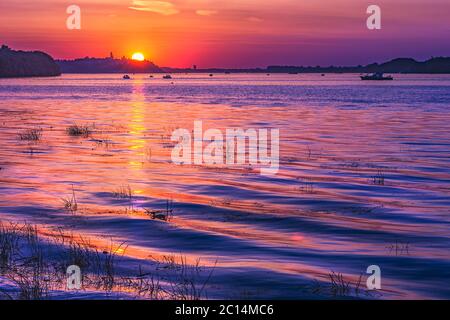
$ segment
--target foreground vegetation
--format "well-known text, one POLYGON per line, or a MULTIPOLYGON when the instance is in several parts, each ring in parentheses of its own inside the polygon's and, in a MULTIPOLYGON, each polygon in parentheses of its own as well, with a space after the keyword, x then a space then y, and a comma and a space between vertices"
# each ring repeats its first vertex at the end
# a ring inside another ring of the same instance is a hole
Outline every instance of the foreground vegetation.
POLYGON ((151 260, 152 270, 146 270, 140 265, 132 276, 129 271, 124 272, 120 262, 124 257, 127 247, 125 243, 115 243, 111 242, 109 247, 102 250, 93 245, 90 240, 61 230, 49 237, 44 238, 39 235, 37 227, 29 224, 0 223, 0 299, 39 300, 66 297, 70 292, 67 287, 67 267, 75 265, 82 269, 81 288, 74 293, 76 297, 82 293, 93 294, 95 298, 124 298, 157 299, 196 300, 207 297, 206 290, 207 285, 213 273, 214 268, 207 269, 201 266, 200 259, 191 265, 184 256, 164 256, 158 260, 151 260))

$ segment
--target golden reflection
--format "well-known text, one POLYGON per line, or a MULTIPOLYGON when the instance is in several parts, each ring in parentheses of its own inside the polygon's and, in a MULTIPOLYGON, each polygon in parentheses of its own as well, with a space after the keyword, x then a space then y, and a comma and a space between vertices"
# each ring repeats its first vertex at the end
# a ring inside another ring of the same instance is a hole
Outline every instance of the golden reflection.
POLYGON ((131 98, 131 118, 128 122, 129 132, 130 138, 129 143, 129 148, 133 153, 132 157, 128 163, 131 169, 135 170, 139 170, 142 166, 142 161, 140 161, 144 155, 144 149, 146 145, 146 141, 142 138, 146 131, 145 120, 145 103, 144 84, 140 82, 133 82, 133 88, 131 98))

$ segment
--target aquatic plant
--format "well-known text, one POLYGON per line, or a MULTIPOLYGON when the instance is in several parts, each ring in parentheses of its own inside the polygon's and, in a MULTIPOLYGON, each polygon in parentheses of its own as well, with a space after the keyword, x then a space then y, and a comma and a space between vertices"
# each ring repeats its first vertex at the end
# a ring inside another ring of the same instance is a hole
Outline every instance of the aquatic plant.
POLYGON ((95 264, 95 262, 97 259, 96 251, 92 249, 92 247, 88 241, 81 237, 75 241, 73 237, 72 237, 66 251, 64 253, 64 268, 65 268, 71 265, 76 265, 82 269, 86 269, 95 264))
POLYGON ((107 150, 108 150, 112 142, 110 138, 109 137, 105 137, 103 138, 99 138, 93 139, 93 143, 94 141, 97 148, 98 148, 102 147, 107 150))
POLYGON ((6 277, 13 282, 18 290, 17 297, 20 300, 38 300, 47 299, 49 295, 49 288, 50 282, 49 273, 46 272, 48 266, 44 261, 44 251, 42 243, 39 240, 36 227, 26 224, 22 226, 16 225, 13 228, 19 237, 19 241, 22 242, 27 249, 25 256, 21 256, 19 251, 15 253, 14 260, 14 265, 9 268, 6 272, 6 277), (20 261, 20 264, 16 263, 20 261))
POLYGON ((74 214, 78 211, 78 203, 76 198, 75 191, 73 185, 72 186, 72 193, 71 197, 67 198, 62 198, 63 203, 65 210, 66 210, 71 213, 74 214))
POLYGON ((50 299, 55 292, 67 291, 67 279, 66 268, 73 264, 79 266, 83 271, 81 291, 87 288, 102 289, 108 296, 111 292, 122 293, 146 299, 164 299, 195 300, 207 298, 206 289, 214 271, 216 263, 206 274, 199 258, 189 265, 185 256, 177 257, 170 255, 154 261, 157 267, 155 272, 144 272, 140 265, 138 275, 121 275, 117 273, 118 259, 128 249, 124 242, 117 244, 111 242, 108 248, 100 250, 87 239, 65 232, 61 229, 47 238, 39 238, 37 227, 29 224, 20 225, 14 224, 7 226, 0 224, 0 240, 5 238, 5 234, 9 237, 7 243, 14 243, 19 244, 26 250, 16 250, 10 256, 10 262, 1 275, 13 285, 12 289, 4 290, 0 289, 0 298, 27 300, 50 299))
POLYGON ((165 279, 169 279, 168 285, 168 289, 163 289, 170 299, 175 300, 199 300, 203 298, 207 298, 206 288, 216 267, 217 261, 206 276, 202 275, 203 268, 202 268, 200 258, 195 260, 194 264, 188 264, 185 256, 176 257, 172 255, 170 256, 164 256, 162 261, 160 261, 161 265, 160 270, 164 270, 168 273, 164 277, 165 279))
POLYGON ((149 299, 154 300, 158 300, 163 298, 164 294, 160 279, 158 276, 148 272, 148 273, 143 272, 141 264, 139 267, 137 276, 122 277, 118 278, 121 285, 134 291, 139 298, 149 299))
POLYGON ((342 273, 338 273, 336 274, 333 270, 329 275, 330 280, 331 284, 331 292, 333 296, 346 296, 350 294, 350 289, 351 289, 350 285, 350 281, 346 281, 344 278, 342 273))
POLYGON ((70 136, 81 136, 86 137, 90 136, 91 132, 91 130, 88 126, 84 125, 80 125, 74 124, 72 125, 66 129, 67 134, 70 136))
POLYGON ((42 136, 42 129, 38 128, 40 129, 29 129, 21 133, 19 133, 19 139, 25 141, 29 141, 36 142, 40 140, 42 136))
POLYGON ((21 269, 16 269, 14 274, 10 278, 14 284, 19 288, 18 299, 20 300, 40 300, 47 299, 49 295, 49 289, 48 278, 44 277, 44 275, 39 268, 19 268, 21 269))
POLYGON ((65 269, 70 263, 82 266, 86 273, 83 277, 89 285, 104 289, 106 293, 123 290, 128 293, 134 293, 139 297, 151 299, 171 298, 183 300, 196 300, 206 297, 206 286, 210 279, 215 267, 206 275, 201 275, 203 269, 198 258, 193 264, 188 264, 186 257, 182 256, 178 259, 171 255, 157 263, 163 266, 160 270, 170 272, 164 275, 164 288, 160 281, 161 277, 157 274, 143 272, 140 265, 138 276, 121 277, 116 275, 117 259, 119 253, 124 253, 126 249, 125 242, 115 246, 111 241, 110 247, 104 251, 100 251, 87 240, 65 233, 60 229, 53 240, 46 240, 48 244, 54 243, 62 251, 63 259, 57 259, 56 264, 63 260, 61 268, 54 268, 55 262, 49 261, 54 255, 44 250, 45 243, 38 236, 38 230, 36 226, 26 224, 22 226, 14 225, 7 227, 1 225, 0 236, 3 240, 5 234, 13 234, 15 243, 22 242, 27 249, 22 252, 16 251, 12 258, 21 263, 12 265, 7 270, 7 277, 15 286, 14 290, 0 292, 9 299, 39 300, 50 298, 53 288, 57 287, 62 288, 66 282, 65 269))
POLYGON ((131 188, 130 185, 121 185, 113 191, 113 197, 123 199, 130 199, 131 201, 133 193, 131 188))
POLYGON ((4 226, 0 221, 0 274, 9 268, 10 268, 14 257, 17 253, 19 249, 19 235, 17 230, 13 224, 8 227, 4 226))
POLYGON ((144 209, 146 213, 147 214, 153 219, 155 219, 165 221, 170 221, 173 217, 173 211, 174 213, 173 204, 173 200, 166 200, 166 208, 162 210, 155 210, 146 208, 144 209))
POLYGON ((372 177, 372 183, 376 185, 383 185, 385 184, 385 180, 384 173, 380 170, 379 170, 376 175, 372 177))

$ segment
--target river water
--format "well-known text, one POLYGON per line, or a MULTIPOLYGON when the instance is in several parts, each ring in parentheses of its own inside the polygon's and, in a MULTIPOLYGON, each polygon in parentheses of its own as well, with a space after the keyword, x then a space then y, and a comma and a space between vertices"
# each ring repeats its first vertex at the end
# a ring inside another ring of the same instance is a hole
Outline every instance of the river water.
POLYGON ((342 274, 348 281, 357 282, 361 275, 365 286, 367 266, 380 266, 382 290, 365 298, 450 298, 450 258, 450 75, 396 75, 394 81, 378 82, 360 81, 357 74, 316 75, 216 74, 174 75, 172 80, 162 79, 162 75, 131 75, 132 80, 123 80, 121 75, 102 75, 65 75, 55 78, 0 79, 0 219, 7 221, 28 221, 47 228, 63 227, 93 238, 127 242, 128 248, 123 256, 143 264, 151 262, 152 257, 174 254, 202 260, 205 265, 216 265, 209 294, 210 298, 328 298, 328 293, 320 289, 330 283, 330 274, 342 274), (194 130, 194 121, 202 121, 203 130, 233 128, 280 129, 279 171, 274 175, 263 175, 251 165, 231 165, 175 164, 171 161, 172 133, 179 128, 194 130), (174 217, 168 222, 151 219, 144 210, 164 210, 169 202, 174 217), (73 186, 79 208, 75 216, 64 210, 61 198, 72 197, 73 186), (74 137, 67 134, 67 128, 75 124, 89 126, 91 135, 74 137), (40 142, 21 140, 19 135, 33 128, 42 130, 40 142), (131 199, 119 196, 122 190, 130 190, 131 199))

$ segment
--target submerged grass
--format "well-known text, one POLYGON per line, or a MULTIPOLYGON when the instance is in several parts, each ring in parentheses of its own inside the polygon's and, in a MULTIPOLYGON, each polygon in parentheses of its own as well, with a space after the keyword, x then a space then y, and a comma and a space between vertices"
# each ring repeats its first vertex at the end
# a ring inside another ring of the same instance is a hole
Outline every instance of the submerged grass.
POLYGON ((0 223, 0 275, 6 270, 10 268, 13 261, 14 256, 18 254, 19 246, 19 235, 15 225, 11 225, 8 227, 0 223))
POLYGON ((128 199, 131 201, 133 193, 131 188, 130 185, 121 185, 113 191, 113 197, 121 199, 128 199))
POLYGON ((78 204, 77 199, 75 193, 74 187, 72 184, 72 193, 71 197, 63 198, 61 199, 63 203, 64 207, 64 209, 72 214, 76 214, 78 210, 78 204))
POLYGON ((363 274, 360 274, 358 279, 355 281, 348 280, 342 273, 338 273, 331 271, 327 276, 328 281, 320 281, 316 279, 309 285, 304 286, 305 291, 311 294, 311 293, 317 296, 326 298, 339 299, 371 298, 381 296, 382 294, 376 290, 368 290, 363 281, 363 274))
POLYGON ((23 141, 27 141, 36 142, 41 140, 42 134, 42 129, 38 128, 40 129, 28 129, 21 133, 19 133, 19 139, 23 141))
POLYGON ((146 214, 150 216, 153 219, 159 220, 166 221, 168 222, 172 220, 174 211, 173 204, 173 200, 166 199, 166 208, 162 210, 156 210, 145 208, 145 210, 146 214))
POLYGON ((40 238, 37 227, 29 224, 20 225, 16 224, 5 225, 0 223, 0 245, 2 261, 6 261, 3 265, 0 281, 8 280, 12 289, 4 290, 0 289, 0 299, 37 300, 52 299, 57 291, 62 292, 67 290, 67 276, 66 271, 69 266, 76 265, 82 270, 82 291, 88 289, 103 290, 107 296, 113 293, 122 293, 144 299, 163 299, 196 300, 207 298, 206 289, 214 271, 215 266, 205 273, 199 259, 192 264, 187 263, 186 257, 167 256, 161 260, 155 260, 153 264, 156 268, 151 272, 144 272, 140 265, 137 275, 125 276, 118 273, 119 259, 127 249, 125 243, 114 244, 112 240, 108 248, 100 250, 87 239, 67 233, 60 229, 49 238, 40 238))
POLYGON ((373 176, 371 180, 373 184, 378 185, 384 185, 385 183, 385 176, 384 174, 380 169, 375 176, 373 176))
POLYGON ((122 277, 121 280, 122 284, 127 288, 132 288, 136 293, 138 298, 148 299, 155 300, 161 300, 164 296, 163 287, 159 278, 151 273, 144 273, 141 266, 139 266, 139 271, 136 277, 122 277))
POLYGON ((335 273, 333 270, 329 275, 331 287, 331 292, 333 296, 348 296, 350 293, 351 287, 351 283, 350 281, 346 281, 342 273, 335 273))
MULTIPOLYGON (((2 275, 8 279, 17 288, 15 296, 8 293, 3 292, 10 300, 15 298, 22 300, 39 300, 48 298, 50 281, 50 274, 46 274, 46 265, 44 262, 44 250, 42 245, 38 239, 37 233, 37 229, 27 224, 20 226, 17 224, 11 224, 7 230, 10 235, 14 233, 14 241, 17 249, 11 257, 7 268, 3 270, 2 275), (26 250, 21 250, 21 245, 26 250)), ((0 233, 4 233, 5 229, 3 227, 0 233)))
POLYGON ((127 213, 130 212, 132 213, 136 211, 134 210, 133 197, 133 192, 130 186, 131 185, 122 185, 115 189, 112 193, 114 198, 120 199, 124 199, 128 201, 128 206, 125 210, 127 213))
POLYGON ((166 256, 163 256, 159 263, 158 269, 166 272, 165 279, 168 279, 168 287, 162 289, 170 300, 199 300, 204 298, 207 299, 207 295, 206 288, 210 281, 216 267, 217 261, 207 274, 203 273, 204 269, 201 264, 201 260, 197 258, 193 264, 189 264, 186 257, 181 255, 178 257, 174 255, 170 255, 166 256))
POLYGON ((67 134, 70 136, 79 136, 88 137, 91 135, 92 131, 87 125, 82 125, 74 124, 72 125, 66 129, 67 134))

